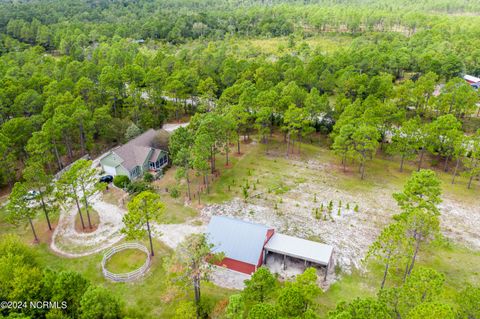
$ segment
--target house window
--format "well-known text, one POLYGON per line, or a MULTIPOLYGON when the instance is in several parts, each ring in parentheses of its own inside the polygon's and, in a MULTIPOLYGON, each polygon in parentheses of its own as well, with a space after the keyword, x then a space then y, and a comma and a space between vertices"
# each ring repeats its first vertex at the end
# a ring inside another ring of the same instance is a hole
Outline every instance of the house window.
POLYGON ((139 175, 140 174, 140 170, 139 166, 136 166, 132 171, 131 173, 132 177, 135 177, 139 175))
POLYGON ((165 154, 160 160, 160 165, 163 165, 167 163, 167 157, 165 154))

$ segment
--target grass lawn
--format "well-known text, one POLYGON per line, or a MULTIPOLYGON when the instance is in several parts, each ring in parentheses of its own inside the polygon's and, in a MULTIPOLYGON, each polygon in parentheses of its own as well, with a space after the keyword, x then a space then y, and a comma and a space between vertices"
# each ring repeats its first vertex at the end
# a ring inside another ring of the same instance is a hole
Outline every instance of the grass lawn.
MULTIPOLYGON (((445 302, 450 302, 455 296, 456 292, 462 289, 467 282, 477 286, 480 285, 480 271, 478 267, 480 263, 480 252, 470 250, 462 246, 452 244, 442 241, 421 251, 418 260, 416 267, 422 266, 432 268, 445 275, 445 288, 443 298, 445 302)), ((363 273, 356 271, 348 275, 342 275, 341 280, 333 284, 330 289, 318 298, 320 315, 325 315, 340 301, 350 301, 356 298, 373 297, 375 296, 380 287, 383 273, 383 266, 372 262, 367 265, 370 271, 363 273)), ((401 283, 398 279, 395 280, 390 277, 387 277, 386 287, 401 283)), ((401 274, 397 275, 401 278, 401 274)))
POLYGON ((131 272, 136 270, 146 263, 147 257, 146 253, 140 250, 136 249, 126 249, 116 253, 107 261, 106 265, 106 269, 111 272, 117 274, 121 274, 131 272))
POLYGON ((156 188, 166 206, 165 214, 162 219, 162 223, 172 224, 185 222, 189 218, 195 217, 198 213, 194 208, 184 205, 184 201, 186 194, 186 188, 181 185, 178 187, 179 195, 176 199, 171 196, 172 188, 177 187, 178 183, 175 178, 175 173, 176 169, 171 167, 160 180, 153 182, 154 187, 156 188))
MULTIPOLYGON (((102 274, 101 267, 102 254, 97 254, 85 257, 71 259, 58 256, 52 253, 45 243, 38 245, 38 258, 42 264, 56 270, 72 270, 80 273, 95 284, 104 286, 124 302, 127 310, 127 316, 133 318, 169 318, 173 316, 178 303, 182 300, 193 300, 193 291, 190 287, 180 288, 174 285, 173 281, 169 278, 164 263, 171 256, 172 251, 160 241, 154 240, 155 255, 152 260, 151 266, 146 276, 134 282, 128 283, 115 283, 105 279, 102 274)), ((223 300, 231 294, 231 290, 221 288, 205 282, 202 287, 202 296, 213 304, 223 300)), ((120 270, 124 267, 130 267, 121 261, 115 262, 120 270)), ((143 245, 148 245, 146 240, 143 245)), ((143 259, 145 254, 141 253, 143 259)))

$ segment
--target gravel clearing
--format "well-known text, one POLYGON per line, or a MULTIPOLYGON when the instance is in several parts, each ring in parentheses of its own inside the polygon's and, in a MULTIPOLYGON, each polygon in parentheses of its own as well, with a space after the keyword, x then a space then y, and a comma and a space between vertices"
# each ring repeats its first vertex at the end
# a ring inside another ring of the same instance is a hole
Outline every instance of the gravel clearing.
MULTIPOLYGON (((364 270, 363 260, 369 247, 384 226, 390 222, 392 216, 399 211, 391 194, 398 190, 391 188, 376 188, 371 191, 347 192, 333 186, 339 178, 335 171, 326 165, 315 160, 304 162, 292 160, 292 169, 284 178, 288 181, 299 180, 290 190, 280 195, 266 194, 249 199, 247 203, 238 198, 221 204, 207 205, 201 212, 202 216, 223 215, 271 226, 279 232, 332 245, 335 253, 334 263, 348 274, 353 268, 364 270), (332 201, 331 213, 328 213, 328 204, 332 201), (354 208, 358 204, 358 213, 354 208), (322 204, 325 209, 321 213, 322 204)), ((442 226, 442 231, 446 237, 475 249, 480 249, 480 236, 477 231, 480 227, 480 207, 463 203, 449 198, 444 198, 444 202, 440 205, 442 226)))
POLYGON ((217 266, 213 266, 213 270, 210 279, 215 285, 231 289, 243 290, 245 286, 244 281, 250 279, 250 275, 245 274, 222 267, 217 266))

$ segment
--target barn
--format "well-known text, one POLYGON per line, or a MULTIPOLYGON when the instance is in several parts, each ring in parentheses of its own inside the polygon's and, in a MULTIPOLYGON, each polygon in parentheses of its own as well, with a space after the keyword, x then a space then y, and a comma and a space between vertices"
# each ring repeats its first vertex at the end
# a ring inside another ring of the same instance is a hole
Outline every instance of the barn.
POLYGON ((252 274, 259 267, 266 263, 268 254, 280 255, 283 259, 282 267, 285 269, 286 265, 286 258, 291 258, 302 261, 306 266, 314 264, 325 268, 325 279, 332 262, 333 247, 328 245, 287 235, 276 233, 274 229, 266 226, 224 216, 213 216, 210 221, 207 230, 208 239, 213 246, 212 252, 217 253, 224 253, 224 259, 217 264, 223 266, 229 269, 248 274, 252 274))
POLYGON ((220 216, 213 216, 211 219, 207 229, 207 235, 210 243, 214 245, 213 252, 216 253, 222 252, 226 257, 218 264, 232 270, 248 274, 252 274, 256 269, 262 265, 264 257, 264 246, 272 236, 274 234, 274 230, 266 226, 228 217, 220 216))

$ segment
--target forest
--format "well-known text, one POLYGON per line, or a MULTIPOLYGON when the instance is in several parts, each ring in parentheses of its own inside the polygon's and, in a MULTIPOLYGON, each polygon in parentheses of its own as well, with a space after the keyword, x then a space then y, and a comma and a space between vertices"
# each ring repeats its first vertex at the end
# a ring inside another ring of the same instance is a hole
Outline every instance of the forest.
MULTIPOLYGON (((301 0, 247 0, 243 1, 195 0, 78 0, 0 0, 0 187, 7 212, 0 219, 0 224, 30 222, 35 233, 29 206, 20 202, 30 189, 48 189, 53 176, 75 162, 84 166, 54 182, 57 189, 72 201, 78 199, 69 194, 73 180, 90 173, 78 158, 97 156, 147 130, 161 128, 164 123, 190 122, 171 136, 169 150, 177 181, 186 182, 185 195, 189 201, 204 191, 206 202, 214 179, 253 139, 268 152, 282 145, 282 157, 295 158, 317 146, 333 154, 342 172, 367 183, 380 169, 372 163, 379 159, 393 161, 400 172, 413 167, 412 176, 406 181, 404 190, 393 195, 401 211, 381 232, 365 256, 387 267, 374 269, 384 277, 378 295, 349 302, 340 300, 327 311, 318 312, 320 291, 311 270, 282 285, 268 270, 260 267, 242 292, 229 293, 223 307, 180 301, 166 318, 480 318, 480 289, 478 280, 465 284, 462 290, 444 292, 445 275, 430 267, 414 266, 419 252, 440 236, 440 183, 434 173, 443 174, 455 192, 469 192, 478 198, 480 170, 480 92, 463 79, 463 75, 480 76, 480 2, 471 0, 301 0), (395 267, 394 286, 384 289, 387 276, 395 267), (9 217, 8 210, 14 203, 17 212, 9 217)), ((103 286, 91 283, 75 271, 46 267, 38 253, 15 236, 5 235, 0 243, 0 300, 68 300, 75 306, 66 310, 44 311, 0 309, 0 318, 154 318, 158 313, 146 313, 103 286), (15 273, 15 286, 7 279, 18 265, 22 270, 15 273)), ((244 184, 241 195, 247 202, 251 185, 244 184)), ((42 196, 42 205, 51 230, 46 207, 42 196)), ((50 209, 59 210, 62 199, 50 209)))

